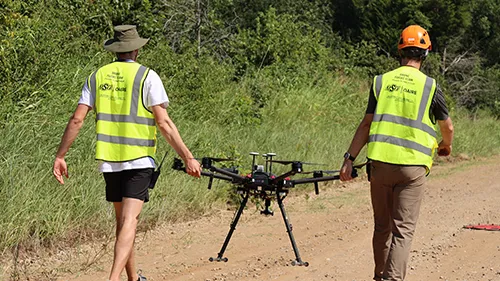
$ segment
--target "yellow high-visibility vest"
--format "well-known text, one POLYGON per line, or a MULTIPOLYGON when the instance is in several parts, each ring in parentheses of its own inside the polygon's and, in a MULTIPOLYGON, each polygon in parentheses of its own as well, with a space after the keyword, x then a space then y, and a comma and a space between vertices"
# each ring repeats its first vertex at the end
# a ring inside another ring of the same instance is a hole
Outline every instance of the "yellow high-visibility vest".
POLYGON ((426 166, 429 172, 433 162, 434 152, 437 146, 435 125, 429 117, 429 111, 436 88, 436 81, 415 68, 407 66, 403 66, 397 69, 374 78, 373 89, 377 100, 377 104, 369 135, 367 155, 369 159, 393 164, 408 165, 419 165, 426 166))
POLYGON ((143 85, 149 69, 135 62, 121 62, 117 61, 103 67, 91 74, 88 80, 88 86, 91 92, 95 97, 96 127, 97 138, 96 151, 96 159, 111 162, 121 162, 133 160, 148 156, 154 158, 156 150, 156 123, 153 115, 143 103, 143 85))

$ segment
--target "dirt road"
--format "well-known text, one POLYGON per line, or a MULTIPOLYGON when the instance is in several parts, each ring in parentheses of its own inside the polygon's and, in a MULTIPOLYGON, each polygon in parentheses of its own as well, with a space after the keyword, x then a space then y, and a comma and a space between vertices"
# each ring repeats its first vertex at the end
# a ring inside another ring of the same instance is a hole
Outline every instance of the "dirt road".
MULTIPOLYGON (((319 196, 314 195, 312 185, 310 193, 290 196, 285 202, 302 259, 310 263, 309 267, 290 266, 294 255, 278 207, 274 205, 275 215, 271 217, 263 217, 253 205, 246 209, 225 254, 229 261, 225 263, 209 262, 208 258, 217 255, 227 232, 234 210, 215 210, 211 215, 192 222, 163 226, 149 232, 139 234, 137 241, 137 261, 148 281, 163 280, 227 280, 327 280, 350 281, 371 280, 373 267, 371 246, 372 218, 367 181, 360 180, 347 184, 338 183, 323 186, 319 196)), ((500 156, 481 162, 464 162, 443 164, 436 166, 428 183, 409 263, 408 281, 437 280, 500 280, 500 232, 462 229, 464 225, 473 223, 500 224, 500 178, 500 156)), ((72 254, 70 260, 66 254, 66 261, 57 261, 57 268, 44 269, 45 276, 57 276, 56 280, 92 281, 97 280, 106 280, 112 252, 112 245, 108 243, 106 252, 102 257, 98 254, 103 245, 88 245, 79 249, 80 255, 72 254), (88 266, 83 266, 97 254, 100 258, 88 266)))

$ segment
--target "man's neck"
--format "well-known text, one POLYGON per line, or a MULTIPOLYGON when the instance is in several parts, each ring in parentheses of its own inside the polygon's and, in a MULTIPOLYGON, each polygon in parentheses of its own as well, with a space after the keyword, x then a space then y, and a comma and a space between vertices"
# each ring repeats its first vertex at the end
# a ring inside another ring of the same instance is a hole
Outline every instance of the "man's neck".
POLYGON ((401 62, 401 66, 408 66, 413 67, 420 70, 420 69, 422 62, 423 61, 418 60, 403 58, 401 62))
POLYGON ((134 52, 131 53, 117 54, 117 59, 120 61, 134 61, 136 60, 136 56, 135 56, 134 52))
POLYGON ((117 58, 117 60, 115 61, 122 62, 135 62, 135 60, 131 59, 117 58))

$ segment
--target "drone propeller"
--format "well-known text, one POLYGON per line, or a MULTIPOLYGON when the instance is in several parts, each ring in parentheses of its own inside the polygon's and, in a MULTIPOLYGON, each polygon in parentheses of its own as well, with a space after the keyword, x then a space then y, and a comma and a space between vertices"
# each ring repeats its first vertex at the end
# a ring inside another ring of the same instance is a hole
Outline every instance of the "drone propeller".
POLYGON ((299 163, 309 165, 326 166, 327 164, 316 163, 310 162, 295 161, 289 160, 269 160, 269 162, 281 164, 286 165, 294 163, 299 163))
POLYGON ((303 172, 300 174, 312 174, 316 173, 331 174, 336 174, 340 172, 340 170, 320 170, 316 171, 303 172))
POLYGON ((201 161, 204 159, 208 159, 214 162, 220 162, 231 161, 235 161, 235 159, 229 158, 225 158, 209 157, 205 157, 201 158, 195 158, 196 160, 201 161))
POLYGON ((235 161, 235 159, 229 158, 209 158, 213 161, 218 162, 231 161, 235 161))
POLYGON ((231 166, 233 167, 221 168, 221 169, 235 174, 239 174, 239 170, 238 168, 240 167, 236 166, 231 166))

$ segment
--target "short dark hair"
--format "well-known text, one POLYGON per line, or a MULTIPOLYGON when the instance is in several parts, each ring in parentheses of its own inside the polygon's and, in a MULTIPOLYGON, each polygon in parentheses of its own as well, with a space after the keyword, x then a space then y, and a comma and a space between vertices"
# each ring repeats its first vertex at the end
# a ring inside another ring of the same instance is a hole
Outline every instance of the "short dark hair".
POLYGON ((132 53, 134 51, 130 51, 128 52, 123 52, 115 53, 118 55, 123 55, 132 53))
POLYGON ((402 58, 416 59, 420 60, 424 60, 426 57, 428 53, 428 50, 416 47, 408 47, 400 50, 400 54, 402 58))

